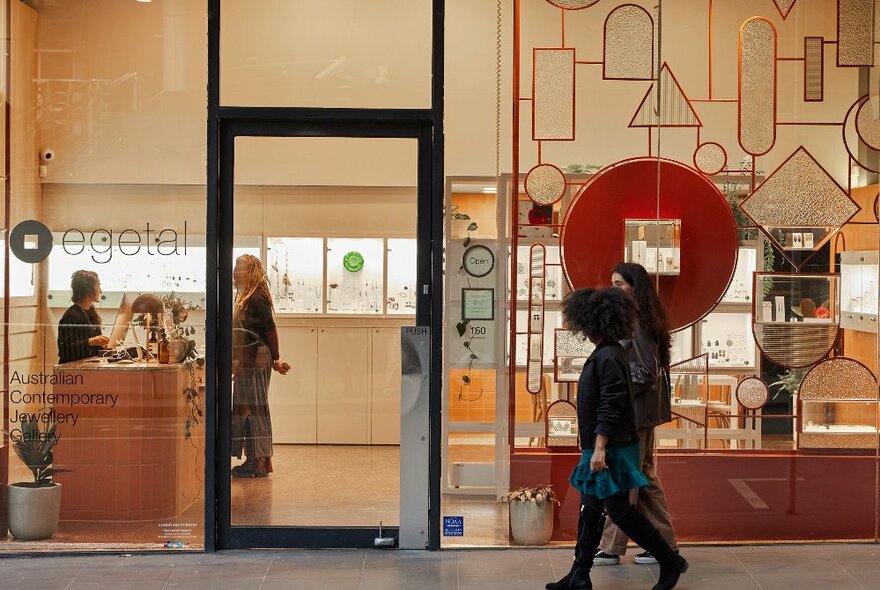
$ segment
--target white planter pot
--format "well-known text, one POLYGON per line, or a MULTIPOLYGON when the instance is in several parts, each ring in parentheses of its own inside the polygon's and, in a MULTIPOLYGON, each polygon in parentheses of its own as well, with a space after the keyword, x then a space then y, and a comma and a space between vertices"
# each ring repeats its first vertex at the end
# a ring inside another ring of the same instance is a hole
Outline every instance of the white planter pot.
POLYGON ((187 342, 183 340, 169 340, 168 344, 169 358, 170 362, 182 362, 184 353, 186 349, 187 342))
POLYGON ((53 535, 57 527, 59 519, 61 499, 61 485, 54 482, 51 486, 35 488, 23 487, 20 483, 8 484, 8 528, 15 539, 26 541, 47 539, 53 535))
POLYGON ((553 529, 553 501, 540 502, 512 500, 509 505, 511 533, 516 544, 535 546, 546 545, 551 540, 553 529))

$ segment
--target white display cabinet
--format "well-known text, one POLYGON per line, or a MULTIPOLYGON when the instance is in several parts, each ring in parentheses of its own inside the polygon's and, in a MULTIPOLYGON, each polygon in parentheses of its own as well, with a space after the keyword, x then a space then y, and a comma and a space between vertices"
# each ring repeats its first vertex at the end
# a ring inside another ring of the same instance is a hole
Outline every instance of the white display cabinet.
MULTIPOLYGON (((561 302, 564 295, 564 280, 562 271, 559 246, 546 246, 545 275, 545 303, 561 302)), ((519 245, 518 250, 518 262, 516 273, 517 300, 524 302, 528 300, 529 286, 529 265, 531 245, 519 245)), ((511 249, 508 247, 508 269, 511 262, 511 249)))
POLYGON ((683 329, 676 331, 671 334, 672 338, 672 343, 670 353, 671 363, 676 363, 693 357, 693 328, 689 326, 683 329))
POLYGON ((382 314, 385 297, 384 290, 384 240, 380 238, 328 238, 326 242, 327 288, 327 312, 331 314, 382 314))
POLYGON ((416 287, 417 247, 415 239, 405 238, 388 238, 387 243, 387 285, 386 312, 390 315, 415 314, 416 310, 416 287))
POLYGON ((841 328, 876 333, 878 329, 878 274, 880 270, 878 263, 879 256, 877 251, 849 251, 840 253, 841 299, 841 328))
POLYGON ((722 303, 750 303, 752 295, 752 286, 754 273, 758 270, 757 263, 758 251, 756 247, 740 247, 735 271, 729 287, 722 299, 722 303))
POLYGON ((266 269, 276 311, 294 313, 321 313, 323 309, 324 281, 324 266, 323 262, 324 242, 322 238, 308 237, 290 238, 268 237, 267 242, 267 262, 266 269))
MULTIPOLYGON (((103 294, 102 306, 106 308, 118 306, 124 293, 152 293, 160 295, 174 292, 196 308, 203 309, 205 304, 207 253, 204 236, 179 236, 176 243, 155 244, 134 246, 125 241, 127 237, 123 235, 123 244, 119 245, 120 233, 114 233, 111 238, 106 232, 95 232, 86 236, 85 243, 64 242, 63 234, 53 234, 54 244, 48 259, 48 303, 50 307, 69 307, 71 275, 78 270, 93 270, 99 275, 103 294)), ((243 254, 251 254, 259 258, 261 254, 261 241, 259 237, 241 236, 234 240, 233 259, 243 254)))
POLYGON ((699 336, 700 352, 708 354, 709 368, 728 368, 739 369, 755 367, 756 359, 756 349, 751 329, 752 320, 750 313, 730 312, 712 312, 701 321, 699 336))
POLYGON ((624 253, 624 260, 642 265, 650 274, 665 275, 679 275, 681 271, 681 219, 626 219, 624 230, 625 240, 624 253))

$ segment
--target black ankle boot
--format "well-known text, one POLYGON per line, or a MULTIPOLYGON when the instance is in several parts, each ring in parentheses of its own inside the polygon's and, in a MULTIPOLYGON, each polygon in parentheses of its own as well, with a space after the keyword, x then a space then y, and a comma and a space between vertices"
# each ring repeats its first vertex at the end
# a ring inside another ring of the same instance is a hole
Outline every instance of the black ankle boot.
POLYGON ((543 587, 549 590, 593 590, 593 584, 590 580, 590 568, 576 563, 571 566, 571 571, 566 574, 562 579, 557 582, 551 582, 543 587))
POLYGON ((654 526, 639 512, 634 507, 630 507, 626 514, 618 520, 615 524, 637 544, 652 554, 657 560, 660 566, 660 574, 658 582, 653 586, 652 590, 672 590, 677 584, 681 575, 688 569, 688 561, 672 550, 654 526))

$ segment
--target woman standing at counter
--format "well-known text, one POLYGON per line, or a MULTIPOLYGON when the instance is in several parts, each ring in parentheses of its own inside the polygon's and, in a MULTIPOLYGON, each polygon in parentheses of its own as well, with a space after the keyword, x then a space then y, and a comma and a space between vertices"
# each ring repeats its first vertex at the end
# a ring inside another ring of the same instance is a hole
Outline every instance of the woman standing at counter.
POLYGON ((94 307, 94 303, 100 300, 102 291, 97 273, 85 270, 78 270, 72 274, 71 285, 73 304, 65 312, 59 321, 57 342, 59 354, 59 363, 66 363, 95 356, 109 344, 109 338, 101 334, 101 319, 94 307))
POLYGON ((236 292, 234 305, 232 455, 240 459, 243 450, 247 459, 244 463, 231 469, 233 477, 257 478, 266 477, 272 470, 271 459, 273 452, 272 434, 268 400, 268 389, 272 369, 283 375, 290 369, 289 364, 280 359, 277 331, 273 316, 274 311, 267 278, 259 258, 246 254, 237 258, 233 274, 233 281, 236 292))

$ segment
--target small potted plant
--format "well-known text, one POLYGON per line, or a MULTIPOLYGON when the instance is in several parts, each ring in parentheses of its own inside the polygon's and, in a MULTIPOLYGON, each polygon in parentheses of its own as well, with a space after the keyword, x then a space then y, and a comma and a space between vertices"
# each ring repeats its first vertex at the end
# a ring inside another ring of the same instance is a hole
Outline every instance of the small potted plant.
POLYGON ((170 328, 166 336, 168 340, 169 356, 172 362, 184 362, 186 358, 194 355, 196 346, 195 341, 189 337, 195 334, 195 328, 185 324, 189 311, 195 307, 186 302, 172 291, 161 299, 170 318, 170 328))
POLYGON ((15 539, 27 541, 47 539, 53 535, 58 525, 61 502, 61 484, 54 482, 51 478, 56 474, 70 470, 53 468, 53 448, 57 445, 60 436, 56 432, 56 423, 52 421, 46 423, 46 429, 42 432, 39 427, 39 418, 33 417, 22 423, 20 431, 6 432, 10 438, 12 447, 17 455, 33 474, 33 481, 8 484, 8 528, 15 539))
POLYGON ((559 504, 551 485, 541 485, 539 486, 518 488, 509 492, 502 499, 509 503, 510 525, 513 539, 516 544, 533 546, 546 545, 551 540, 553 529, 553 504, 559 504))

